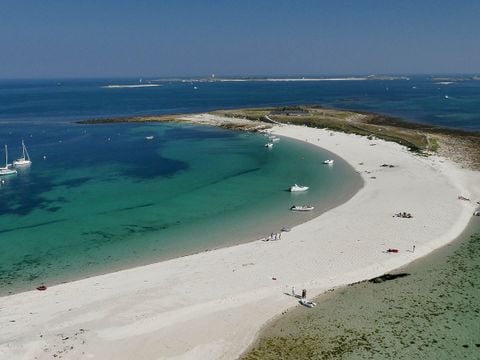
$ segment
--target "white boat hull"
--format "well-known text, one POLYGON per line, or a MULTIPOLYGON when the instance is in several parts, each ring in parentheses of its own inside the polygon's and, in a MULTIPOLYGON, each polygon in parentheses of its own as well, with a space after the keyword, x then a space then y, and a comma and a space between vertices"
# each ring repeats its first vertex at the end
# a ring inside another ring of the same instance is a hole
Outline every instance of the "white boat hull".
POLYGON ((290 187, 290 192, 301 192, 306 191, 310 188, 307 186, 300 186, 296 184, 290 187))
POLYGON ((18 159, 13 162, 13 166, 26 166, 31 165, 31 161, 30 160, 22 159, 18 159))
POLYGON ((295 211, 306 212, 314 210, 314 207, 312 206, 293 206, 289 209, 292 211, 295 211))
POLYGON ((303 299, 299 301, 301 304, 307 307, 312 308, 316 306, 316 303, 312 301, 309 301, 305 299, 303 299))
POLYGON ((17 174, 17 170, 13 169, 10 168, 11 164, 8 163, 8 149, 6 144, 5 146, 5 165, 4 167, 0 167, 0 176, 12 175, 17 174))
POLYGON ((0 168, 0 176, 4 176, 17 174, 17 171, 14 169, 10 169, 0 168))

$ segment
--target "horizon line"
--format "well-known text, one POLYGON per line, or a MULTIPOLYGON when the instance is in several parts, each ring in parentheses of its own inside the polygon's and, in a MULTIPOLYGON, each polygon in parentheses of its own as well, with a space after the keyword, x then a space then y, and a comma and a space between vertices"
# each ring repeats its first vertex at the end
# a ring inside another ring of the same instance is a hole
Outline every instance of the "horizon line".
POLYGON ((242 75, 238 74, 224 75, 223 74, 212 76, 214 74, 190 75, 109 75, 87 76, 62 76, 28 77, 0 77, 0 81, 25 80, 92 80, 115 79, 140 79, 151 80, 155 78, 162 79, 249 79, 276 78, 294 79, 301 78, 324 78, 339 77, 337 78, 362 77, 403 76, 480 76, 480 71, 478 72, 439 72, 399 73, 367 73, 323 74, 260 74, 242 75))

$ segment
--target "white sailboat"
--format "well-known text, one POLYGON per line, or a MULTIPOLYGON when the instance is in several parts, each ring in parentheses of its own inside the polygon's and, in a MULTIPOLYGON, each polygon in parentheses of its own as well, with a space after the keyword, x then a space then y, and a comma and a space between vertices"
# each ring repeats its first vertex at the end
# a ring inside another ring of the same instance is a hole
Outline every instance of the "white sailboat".
POLYGON ((13 164, 15 166, 26 166, 31 164, 31 161, 28 152, 24 143, 23 138, 22 141, 22 148, 23 156, 20 158, 14 161, 13 164))
POLYGON ((13 169, 10 168, 10 164, 8 164, 8 149, 6 144, 5 146, 5 167, 0 167, 0 176, 11 175, 16 174, 17 172, 17 170, 13 169))

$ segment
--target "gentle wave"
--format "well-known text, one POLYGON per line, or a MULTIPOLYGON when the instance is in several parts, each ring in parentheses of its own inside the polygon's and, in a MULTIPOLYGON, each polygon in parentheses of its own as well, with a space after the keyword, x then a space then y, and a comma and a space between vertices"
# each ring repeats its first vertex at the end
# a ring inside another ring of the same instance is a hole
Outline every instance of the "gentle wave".
POLYGON ((162 86, 159 84, 139 84, 137 85, 110 85, 102 86, 102 88, 138 88, 151 87, 155 87, 162 86))

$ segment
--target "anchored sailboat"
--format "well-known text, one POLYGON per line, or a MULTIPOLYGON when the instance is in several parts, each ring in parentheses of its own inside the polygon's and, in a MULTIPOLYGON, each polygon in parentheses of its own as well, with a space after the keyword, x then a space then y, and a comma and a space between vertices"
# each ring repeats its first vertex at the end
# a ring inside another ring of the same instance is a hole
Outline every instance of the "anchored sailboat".
POLYGON ((22 140, 22 148, 23 156, 20 158, 14 161, 13 164, 15 166, 26 166, 31 164, 32 163, 29 156, 28 152, 24 143, 23 138, 22 140))
POLYGON ((6 144, 5 146, 5 167, 0 167, 0 176, 11 175, 16 174, 17 172, 17 170, 13 169, 10 168, 10 164, 8 164, 8 149, 6 144))

